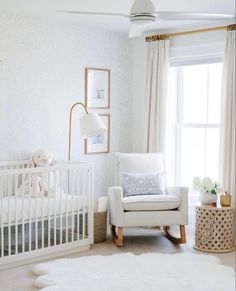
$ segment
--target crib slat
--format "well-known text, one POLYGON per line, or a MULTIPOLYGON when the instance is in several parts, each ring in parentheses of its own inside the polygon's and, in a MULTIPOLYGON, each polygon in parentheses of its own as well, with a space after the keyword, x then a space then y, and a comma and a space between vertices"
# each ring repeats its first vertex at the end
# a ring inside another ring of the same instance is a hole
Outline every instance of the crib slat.
POLYGON ((48 186, 47 184, 48 197, 48 201, 47 201, 48 203, 47 207, 48 211, 47 215, 48 219, 48 248, 50 245, 50 223, 51 219, 50 214, 50 196, 51 192, 49 191, 51 191, 50 186, 51 181, 50 178, 50 170, 47 174, 47 178, 48 186))
POLYGON ((21 212, 22 222, 22 251, 24 254, 25 250, 25 210, 24 212, 25 204, 25 174, 22 174, 22 208, 21 210, 22 214, 21 212))
POLYGON ((81 174, 80 173, 80 169, 79 169, 75 172, 77 172, 77 180, 78 194, 77 209, 77 240, 80 240, 80 199, 81 195, 80 184, 80 178, 81 174))
POLYGON ((15 194, 15 254, 18 254, 18 198, 17 200, 18 196, 17 190, 18 186, 18 176, 16 173, 14 176, 15 182, 15 186, 14 190, 15 194))
POLYGON ((82 205, 83 219, 82 235, 82 237, 83 241, 85 238, 85 195, 86 187, 85 189, 86 185, 86 178, 85 169, 83 169, 83 182, 82 180, 83 186, 83 193, 82 191, 83 198, 82 203, 83 207, 82 205))
MULTIPOLYGON (((44 223, 44 213, 45 209, 44 211, 45 203, 45 198, 44 194, 46 189, 45 190, 45 186, 43 182, 42 184, 42 211, 41 215, 42 231, 41 247, 43 250, 44 246, 44 239, 45 235, 43 234, 45 234, 44 223)), ((44 173, 43 174, 44 176, 44 173)))
MULTIPOLYGON (((35 201, 35 250, 38 250, 38 235, 39 229, 38 214, 38 195, 36 195, 35 199, 34 197, 35 201)), ((37 174, 33 174, 34 179, 37 180, 37 174)))
POLYGON ((87 207, 88 223, 88 234, 90 238, 93 234, 93 226, 94 222, 93 217, 93 211, 89 212, 88 209, 94 209, 93 201, 91 195, 92 192, 93 194, 93 171, 92 169, 88 169, 88 177, 87 188, 88 186, 87 193, 88 204, 87 207))
POLYGON ((71 184, 70 186, 71 182, 70 184, 71 180, 70 182, 71 176, 71 171, 69 170, 67 170, 67 174, 69 186, 68 188, 69 190, 67 194, 66 192, 66 212, 65 210, 66 214, 65 212, 66 222, 66 243, 68 243, 68 198, 69 192, 71 189, 71 184))
POLYGON ((8 254, 10 257, 11 253, 11 205, 10 201, 11 195, 10 197, 11 193, 11 176, 9 176, 11 175, 7 176, 7 188, 8 204, 8 254))
POLYGON ((71 191, 72 198, 71 205, 71 219, 72 221, 71 220, 72 225, 71 234, 71 240, 73 243, 74 239, 74 197, 75 193, 74 189, 75 191, 74 182, 74 171, 73 169, 71 174, 72 174, 71 180, 72 184, 71 191))
MULTIPOLYGON (((59 228, 60 236, 60 244, 62 244, 62 227, 63 229, 62 220, 63 217, 62 212, 62 206, 63 208, 62 201, 62 188, 60 188, 60 230, 59 228)), ((60 185, 63 185, 63 173, 61 169, 60 172, 60 185)), ((64 173, 66 173, 65 171, 64 173)))
POLYGON ((4 255, 4 219, 3 206, 4 208, 3 202, 4 194, 3 196, 4 186, 4 181, 5 177, 3 176, 1 176, 1 183, 0 187, 1 195, 1 216, 0 214, 1 220, 1 257, 5 256, 4 255))
POLYGON ((54 190, 55 196, 53 205, 54 213, 54 235, 53 233, 54 241, 53 239, 54 243, 54 247, 56 244, 56 233, 57 227, 56 212, 56 208, 57 194, 58 196, 57 189, 58 182, 57 179, 58 173, 56 170, 54 173, 54 190))
MULTIPOLYGON (((31 207, 32 191, 32 187, 29 187, 29 251, 31 251, 32 247, 32 229, 31 231, 32 225, 32 212, 31 207)), ((29 184, 31 185, 33 181, 32 180, 32 175, 30 174, 28 178, 29 180, 29 184)))

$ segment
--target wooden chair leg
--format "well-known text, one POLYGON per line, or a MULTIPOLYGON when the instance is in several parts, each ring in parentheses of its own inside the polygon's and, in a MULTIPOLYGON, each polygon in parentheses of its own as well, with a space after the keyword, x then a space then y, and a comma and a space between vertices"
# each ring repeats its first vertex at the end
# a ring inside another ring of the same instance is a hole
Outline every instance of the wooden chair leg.
POLYGON ((185 225, 180 225, 180 236, 179 238, 175 237, 172 233, 171 235, 170 229, 170 226, 163 226, 163 228, 166 234, 168 239, 172 241, 173 243, 177 244, 181 244, 186 243, 186 238, 185 225))
POLYGON ((118 227, 118 236, 116 232, 116 227, 113 225, 111 225, 111 233, 112 239, 115 245, 119 247, 122 247, 123 245, 123 227, 118 227))

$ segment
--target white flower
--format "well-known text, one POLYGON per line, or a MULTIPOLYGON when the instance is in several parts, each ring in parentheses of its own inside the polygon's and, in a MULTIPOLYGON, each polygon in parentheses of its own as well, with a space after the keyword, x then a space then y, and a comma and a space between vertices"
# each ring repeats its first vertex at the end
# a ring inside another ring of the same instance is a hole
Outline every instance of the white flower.
POLYGON ((222 191, 221 184, 217 181, 212 182, 214 181, 211 178, 207 177, 206 177, 201 180, 201 178, 199 177, 194 177, 193 182, 193 189, 203 193, 207 193, 216 194, 220 193, 222 191))
POLYGON ((200 189, 201 179, 200 177, 194 177, 193 182, 193 184, 192 185, 194 190, 199 190, 200 189))
POLYGON ((211 178, 207 177, 203 179, 201 183, 202 186, 205 187, 206 191, 212 190, 214 187, 214 185, 211 178))

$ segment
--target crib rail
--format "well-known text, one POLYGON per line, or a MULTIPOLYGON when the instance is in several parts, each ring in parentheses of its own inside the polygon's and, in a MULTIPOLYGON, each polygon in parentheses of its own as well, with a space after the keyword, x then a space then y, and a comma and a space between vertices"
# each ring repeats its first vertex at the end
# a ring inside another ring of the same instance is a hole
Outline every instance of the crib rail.
POLYGON ((93 241, 93 191, 92 187, 93 173, 93 168, 91 164, 85 163, 75 163, 61 162, 52 167, 38 168, 28 168, 29 163, 26 161, 22 163, 14 163, 7 165, 0 162, 0 266, 6 264, 28 258, 36 257, 55 252, 87 245, 89 246, 93 241))
POLYGON ((22 160, 18 161, 14 161, 0 162, 0 171, 3 170, 20 169, 28 168, 32 165, 31 164, 30 160, 22 160))

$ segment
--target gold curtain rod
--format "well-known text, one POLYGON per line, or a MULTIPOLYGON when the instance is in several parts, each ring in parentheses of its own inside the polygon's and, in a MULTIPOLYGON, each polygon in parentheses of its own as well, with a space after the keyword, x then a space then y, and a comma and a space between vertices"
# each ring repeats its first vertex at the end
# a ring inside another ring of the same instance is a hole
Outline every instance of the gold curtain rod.
POLYGON ((179 32, 174 33, 157 35, 149 36, 146 37, 146 42, 152 42, 161 40, 166 39, 173 37, 187 35, 199 33, 213 31, 221 30, 225 30, 229 31, 236 30, 236 24, 232 24, 230 25, 215 27, 208 28, 195 30, 191 31, 187 31, 179 32))

